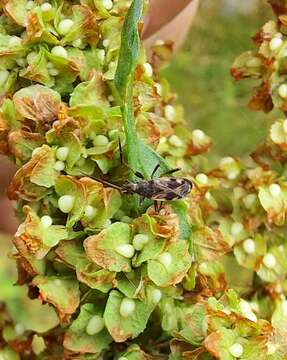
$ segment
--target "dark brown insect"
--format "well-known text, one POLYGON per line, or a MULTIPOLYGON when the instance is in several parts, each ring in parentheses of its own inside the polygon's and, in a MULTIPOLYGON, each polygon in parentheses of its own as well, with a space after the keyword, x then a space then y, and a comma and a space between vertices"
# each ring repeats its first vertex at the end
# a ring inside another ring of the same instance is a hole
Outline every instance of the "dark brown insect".
MULTIPOLYGON (((192 182, 190 180, 183 178, 170 177, 168 176, 180 170, 179 168, 173 169, 166 172, 162 174, 160 178, 154 179, 155 174, 160 167, 159 163, 152 172, 150 180, 145 180, 143 175, 139 172, 131 169, 139 180, 135 182, 129 182, 125 183, 121 186, 118 186, 105 181, 104 180, 96 179, 109 187, 117 189, 124 194, 137 194, 142 198, 140 200, 149 199, 154 201, 154 206, 156 211, 160 210, 164 201, 170 201, 182 199, 186 197, 190 192, 193 186, 192 182)), ((121 144, 119 143, 121 162, 125 164, 128 168, 129 167, 124 161, 122 155, 122 151, 121 144)))

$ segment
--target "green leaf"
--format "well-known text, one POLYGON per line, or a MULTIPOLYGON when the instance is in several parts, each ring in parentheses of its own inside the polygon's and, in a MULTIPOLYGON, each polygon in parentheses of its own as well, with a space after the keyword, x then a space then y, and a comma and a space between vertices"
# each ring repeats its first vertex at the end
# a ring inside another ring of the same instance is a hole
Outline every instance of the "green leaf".
POLYGON ((164 162, 162 158, 140 140, 137 135, 134 116, 133 105, 133 78, 136 65, 137 65, 140 52, 140 43, 138 31, 138 25, 142 15, 143 7, 143 0, 134 0, 127 14, 122 33, 120 54, 117 69, 115 76, 115 85, 121 99, 125 133, 126 137, 127 159, 129 164, 133 170, 138 170, 148 179, 156 165, 160 164, 163 171, 167 170, 168 166, 164 162))
POLYGON ((179 219, 180 223, 180 239, 186 240, 190 240, 191 232, 191 226, 190 226, 187 214, 189 205, 184 201, 180 200, 182 201, 176 201, 171 204, 174 211, 177 215, 179 219))
POLYGON ((188 243, 182 240, 172 244, 164 250, 169 253, 172 259, 171 263, 167 266, 163 265, 158 259, 150 260, 148 262, 148 275, 151 280, 157 285, 161 287, 166 287, 177 284, 182 281, 189 269, 191 265, 191 258, 188 252, 188 243))
POLYGON ((80 300, 79 284, 77 280, 65 277, 51 276, 44 276, 38 275, 32 280, 32 285, 38 287, 40 295, 39 294, 40 299, 49 303, 53 305, 56 309, 59 317, 62 322, 67 321, 71 315, 75 312, 79 304, 80 300))
POLYGON ((80 220, 84 212, 84 208, 86 203, 86 194, 84 186, 81 182, 69 176, 66 176, 58 176, 55 183, 55 189, 57 193, 60 197, 66 195, 70 195, 74 197, 74 207, 69 213, 66 225, 70 229, 76 222, 80 220))
POLYGON ((108 270, 118 272, 122 271, 127 272, 131 271, 131 260, 123 256, 116 251, 118 246, 131 243, 131 231, 130 227, 127 223, 116 222, 108 227, 108 228, 101 231, 98 235, 94 235, 89 237, 84 241, 84 245, 86 253, 89 259, 96 264, 101 267, 108 270))
POLYGON ((126 317, 122 317, 120 314, 120 309, 121 303, 124 297, 119 291, 113 290, 109 295, 104 314, 105 323, 109 332, 113 338, 117 342, 123 342, 130 338, 134 338, 144 331, 146 325, 151 313, 156 305, 147 299, 144 301, 134 300, 135 304, 135 308, 133 312, 130 316, 126 317))
POLYGON ((121 45, 117 69, 115 76, 115 84, 120 96, 124 99, 126 95, 127 86, 130 78, 132 76, 138 61, 140 50, 140 40, 138 32, 138 25, 140 20, 142 16, 143 8, 143 0, 134 0, 131 5, 127 14, 124 25, 121 38, 121 45))
POLYGON ((108 348, 108 346, 112 340, 110 336, 105 328, 97 334, 93 335, 89 335, 86 330, 89 323, 94 316, 98 316, 102 317, 103 312, 100 306, 95 304, 88 303, 82 306, 80 313, 66 332, 64 338, 64 342, 63 344, 65 348, 71 351, 82 354, 86 353, 99 354, 103 350, 108 348))

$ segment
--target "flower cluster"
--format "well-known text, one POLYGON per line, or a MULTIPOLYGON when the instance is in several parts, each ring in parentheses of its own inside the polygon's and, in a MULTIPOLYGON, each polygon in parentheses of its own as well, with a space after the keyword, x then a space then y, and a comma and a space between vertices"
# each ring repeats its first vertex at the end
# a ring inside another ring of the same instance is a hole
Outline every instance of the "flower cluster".
MULTIPOLYGON (((208 359, 283 360, 287 355, 286 340, 287 302, 286 298, 287 248, 285 238, 287 203, 287 183, 284 177, 286 125, 283 119, 272 124, 269 140, 252 154, 254 161, 246 164, 238 158, 224 157, 216 168, 207 171, 202 155, 211 148, 211 139, 199 129, 189 131, 186 127, 182 110, 159 71, 171 52, 171 44, 159 43, 154 46, 151 63, 147 61, 143 48, 136 49, 137 19, 144 1, 110 0, 52 1, 5 0, 1 6, 0 29, 0 151, 14 160, 18 169, 7 190, 9 198, 16 201, 20 224, 14 238, 18 271, 18 284, 29 286, 29 296, 38 298, 54 307, 59 319, 59 326, 43 334, 26 333, 19 335, 3 314, 0 321, 0 357, 52 359, 208 359), (157 163, 166 168, 181 168, 181 175, 194 182, 193 192, 185 199, 172 202, 166 201, 158 212, 149 200, 140 205, 137 195, 125 195, 115 188, 107 186, 107 182, 120 187, 127 180, 135 180, 131 167, 138 162, 145 177, 149 176, 157 163), (44 341, 40 354, 36 354, 33 345, 35 338, 44 341), (132 94, 127 96, 126 83, 132 79, 132 94), (121 162, 120 139, 127 161, 121 162)), ((287 90, 283 85, 284 72, 280 66, 284 45, 283 20, 276 23, 269 23, 256 38, 261 44, 259 52, 242 55, 235 63, 232 73, 238 78, 252 76, 262 79, 262 86, 257 89, 252 104, 265 110, 278 105, 283 111, 287 90)), ((282 6, 281 20, 287 8, 282 6)))

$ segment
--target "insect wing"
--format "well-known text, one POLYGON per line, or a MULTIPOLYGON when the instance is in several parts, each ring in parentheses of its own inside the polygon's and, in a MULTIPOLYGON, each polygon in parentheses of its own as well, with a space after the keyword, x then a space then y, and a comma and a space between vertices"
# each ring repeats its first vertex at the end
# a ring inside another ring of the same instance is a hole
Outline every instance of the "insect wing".
POLYGON ((171 178, 163 178, 156 181, 156 185, 158 190, 156 194, 152 196, 152 200, 160 201, 173 200, 184 198, 187 194, 185 181, 181 179, 171 178))

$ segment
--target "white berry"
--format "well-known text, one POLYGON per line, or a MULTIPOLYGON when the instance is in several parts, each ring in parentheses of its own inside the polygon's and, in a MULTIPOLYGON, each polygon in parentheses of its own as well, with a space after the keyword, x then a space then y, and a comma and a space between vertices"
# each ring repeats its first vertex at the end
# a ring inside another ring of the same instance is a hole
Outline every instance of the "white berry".
POLYGON ((150 63, 146 62, 145 64, 144 62, 144 66, 143 64, 145 72, 148 77, 152 77, 153 75, 153 69, 150 63))
POLYGON ((70 19, 64 19, 62 20, 61 20, 58 26, 58 29, 57 29, 60 35, 64 35, 68 34, 72 27, 73 27, 74 23, 74 21, 70 19))
POLYGON ((281 187, 277 184, 271 184, 269 187, 270 194, 274 197, 279 197, 281 194, 281 187))
POLYGON ((69 148, 67 147, 61 147, 57 149, 56 154, 57 159, 61 161, 65 161, 67 159, 69 152, 69 148))
POLYGON ((109 143, 109 139, 106 136, 102 135, 99 135, 95 136, 93 140, 93 144, 96 146, 105 146, 109 143))
POLYGON ((157 91, 158 95, 162 95, 162 85, 159 83, 155 83, 154 85, 157 91))
POLYGON ((102 317, 98 315, 94 315, 89 321, 86 328, 86 333, 89 335, 95 335, 102 331, 105 326, 104 321, 102 317))
POLYGON ((60 172, 64 170, 65 168, 65 163, 62 161, 56 161, 54 165, 54 168, 55 170, 60 172))
POLYGON ((281 38, 275 37, 270 41, 269 46, 271 51, 275 51, 279 49, 282 45, 283 44, 283 40, 281 38))
POLYGON ((184 145, 182 140, 176 135, 171 135, 168 140, 170 144, 176 147, 182 147, 184 145))
POLYGON ((230 354, 236 358, 239 358, 243 353, 243 349, 242 345, 238 343, 234 343, 233 345, 229 347, 229 350, 230 354))
POLYGON ((252 254, 254 253, 256 248, 255 243, 253 239, 246 239, 243 243, 243 247, 244 251, 248 254, 252 254))
POLYGON ((162 294, 161 290, 157 289, 153 289, 151 293, 151 297, 153 302, 156 303, 158 303, 161 299, 162 298, 162 294))
POLYGON ((248 209, 252 208, 252 207, 255 203, 257 199, 257 195, 255 194, 250 194, 246 195, 243 199, 243 202, 246 208, 248 209))
POLYGON ((74 47, 78 48, 82 46, 83 44, 82 39, 79 38, 79 39, 74 40, 72 44, 74 47))
POLYGON ((167 120, 172 121, 174 120, 175 116, 175 108, 171 105, 166 105, 164 109, 164 114, 167 120))
POLYGON ((90 205, 87 205, 85 208, 84 212, 84 216, 91 219, 92 218, 94 218, 97 212, 97 209, 90 205))
POLYGON ((47 12, 51 10, 52 9, 52 5, 50 3, 46 2, 47 3, 43 3, 41 6, 41 10, 44 12, 47 12))
POLYGON ((49 75, 54 76, 60 75, 59 74, 59 70, 55 68, 50 68, 49 70, 48 68, 49 75))
POLYGON ((134 300, 128 298, 124 298, 121 303, 120 306, 120 315, 123 317, 127 317, 131 315, 134 312, 135 308, 135 304, 134 300))
POLYGON ((113 4, 112 0, 102 0, 103 5, 107 10, 111 10, 113 6, 113 4))
POLYGON ((68 54, 65 48, 61 46, 56 46, 52 48, 51 53, 52 55, 64 58, 67 58, 68 56, 68 54))
POLYGON ((204 185, 206 185, 208 182, 208 177, 203 173, 201 173, 196 176, 196 180, 199 184, 204 185))
POLYGON ((237 236, 238 235, 242 232, 243 228, 244 228, 242 223, 238 222, 234 222, 231 226, 231 233, 233 236, 237 236))
POLYGON ((172 261, 172 257, 170 253, 169 252, 165 252, 161 254, 160 254, 158 258, 159 262, 164 266, 167 268, 171 265, 172 261))
POLYGON ((104 63, 105 57, 105 50, 103 49, 99 49, 98 52, 98 57, 101 63, 104 63))
POLYGON ((34 6, 34 1, 31 0, 27 2, 25 7, 26 7, 27 10, 31 10, 34 6))
POLYGON ((134 255, 135 251, 134 247, 130 244, 121 244, 116 247, 117 254, 118 253, 123 256, 127 258, 132 258, 134 255))
POLYGON ((143 234, 138 234, 134 236, 133 241, 133 247, 138 251, 142 250, 145 245, 149 242, 149 237, 147 235, 143 234))
POLYGON ((22 335, 25 331, 25 326, 23 324, 19 323, 17 323, 14 328, 14 329, 17 334, 18 335, 22 335))
POLYGON ((278 89, 278 94, 279 92, 280 97, 285 98, 283 99, 287 98, 287 84, 281 84, 278 89))
POLYGON ((275 267, 277 262, 276 259, 273 254, 267 253, 263 258, 263 263, 267 268, 271 269, 275 267))
POLYGON ((106 49, 108 47, 110 43, 109 39, 104 39, 103 41, 103 45, 106 49))
POLYGON ((58 201, 58 206, 60 210, 64 213, 68 213, 73 209, 75 201, 75 199, 73 196, 69 195, 64 195, 60 197, 58 201))
POLYGON ((14 46, 21 46, 21 42, 22 42, 21 38, 20 38, 16 36, 11 36, 9 40, 9 46, 13 47, 14 46))
POLYGON ((52 225, 53 221, 51 217, 47 215, 43 215, 45 216, 42 216, 40 220, 43 226, 46 228, 50 227, 52 225))

